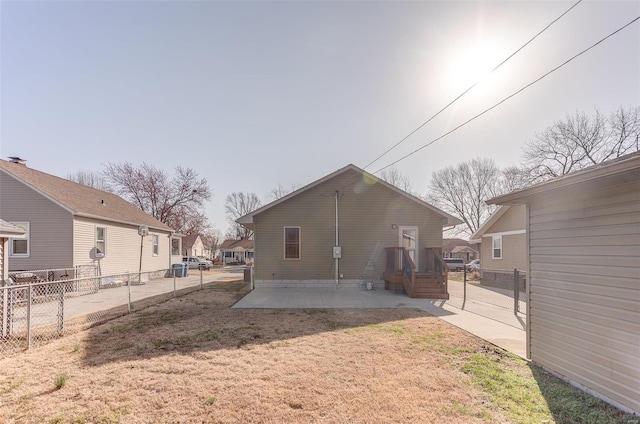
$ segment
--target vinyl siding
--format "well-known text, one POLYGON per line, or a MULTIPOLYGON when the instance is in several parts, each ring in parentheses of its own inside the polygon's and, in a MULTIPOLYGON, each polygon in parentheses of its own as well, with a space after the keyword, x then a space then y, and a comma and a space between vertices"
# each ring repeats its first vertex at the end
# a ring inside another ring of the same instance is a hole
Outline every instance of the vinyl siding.
POLYGON ((625 407, 640 411, 640 274, 640 184, 636 182, 619 185, 605 190, 576 190, 577 195, 560 198, 548 196, 533 198, 530 204, 530 254, 531 266, 530 321, 530 351, 532 360, 576 382, 625 407))
POLYGON ((443 218, 434 212, 374 182, 368 183, 349 172, 335 177, 255 216, 255 258, 256 280, 332 280, 335 276, 334 260, 332 256, 332 248, 335 244, 335 191, 339 189, 339 244, 342 248, 342 258, 339 262, 339 270, 345 280, 360 279, 364 277, 380 279, 385 267, 384 247, 398 246, 398 228, 393 229, 392 224, 399 226, 418 226, 420 267, 424 268, 424 247, 441 247, 443 218), (284 260, 284 226, 298 226, 301 230, 301 258, 297 260, 284 260), (373 261, 374 266, 372 270, 367 269, 367 261, 373 261))
MULTIPOLYGON (((92 219, 76 217, 74 224, 75 241, 74 248, 74 265, 78 266, 87 265, 97 265, 99 272, 103 275, 131 272, 138 272, 140 265, 140 246, 141 238, 138 234, 138 227, 113 223, 92 219), (95 238, 95 229, 98 226, 106 227, 106 252, 103 258, 94 258, 95 238)), ((142 256, 142 271, 149 271, 169 268, 170 240, 167 233, 151 232, 144 240, 142 256), (153 256, 151 234, 158 234, 159 248, 158 256, 153 256)))
POLYGON ((9 270, 35 270, 42 269, 63 268, 72 266, 72 236, 73 220, 70 212, 14 178, 0 171, 0 215, 6 222, 29 222, 29 246, 30 254, 28 258, 13 257, 9 258, 9 270))
POLYGON ((516 269, 526 271, 527 266, 526 247, 526 234, 517 234, 513 235, 502 235, 502 259, 492 259, 492 237, 483 237, 481 247, 481 268, 491 270, 505 270, 510 272, 516 269))
POLYGON ((524 205, 520 205, 516 206, 512 206, 489 228, 485 232, 485 234, 519 230, 524 230, 526 223, 526 210, 524 205))

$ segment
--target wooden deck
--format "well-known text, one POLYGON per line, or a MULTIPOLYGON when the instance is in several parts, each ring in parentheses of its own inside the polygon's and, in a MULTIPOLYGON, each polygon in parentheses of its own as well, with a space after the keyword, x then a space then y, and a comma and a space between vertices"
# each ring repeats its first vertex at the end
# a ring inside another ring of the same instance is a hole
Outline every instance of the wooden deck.
POLYGON ((396 247, 387 248, 387 265, 383 277, 385 284, 385 289, 397 291, 401 290, 412 298, 443 299, 449 299, 449 294, 447 289, 448 277, 448 270, 439 253, 433 249, 426 249, 426 271, 418 272, 410 257, 407 254, 404 248, 396 247))

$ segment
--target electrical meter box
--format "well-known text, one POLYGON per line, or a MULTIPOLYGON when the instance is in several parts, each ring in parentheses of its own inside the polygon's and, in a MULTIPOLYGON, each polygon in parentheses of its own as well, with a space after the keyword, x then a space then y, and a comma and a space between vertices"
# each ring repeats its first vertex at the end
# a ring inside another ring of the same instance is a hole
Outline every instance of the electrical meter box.
POLYGON ((333 249, 333 258, 336 259, 340 259, 341 257, 341 247, 339 246, 334 246, 333 249))

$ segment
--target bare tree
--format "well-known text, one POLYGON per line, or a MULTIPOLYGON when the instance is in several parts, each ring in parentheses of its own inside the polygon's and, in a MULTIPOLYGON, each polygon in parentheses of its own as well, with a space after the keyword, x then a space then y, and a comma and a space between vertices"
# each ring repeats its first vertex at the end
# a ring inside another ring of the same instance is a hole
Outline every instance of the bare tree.
POLYGON ((490 198, 502 193, 504 189, 502 174, 493 160, 476 158, 468 162, 464 162, 454 166, 447 167, 433 173, 426 198, 428 202, 461 219, 465 223, 460 232, 468 236, 474 233, 497 207, 484 202, 490 198))
POLYGON ((232 236, 227 238, 249 239, 253 237, 253 231, 239 225, 236 221, 239 218, 257 209, 261 206, 261 201, 255 193, 233 192, 225 198, 225 210, 228 221, 232 228, 226 234, 232 236))
POLYGON ((144 163, 137 167, 127 162, 115 164, 110 162, 104 171, 104 175, 114 192, 173 229, 184 234, 201 234, 210 229, 210 225, 204 212, 205 202, 211 199, 211 192, 206 179, 198 177, 197 173, 190 168, 176 167, 174 176, 170 177, 166 172, 151 165, 144 163))
POLYGON ((100 190, 108 192, 112 191, 107 182, 103 174, 90 171, 81 170, 74 173, 67 174, 66 179, 87 186, 100 190))
POLYGON ((580 169, 625 155, 639 150, 640 138, 640 107, 636 106, 626 110, 621 107, 605 118, 597 109, 592 116, 578 112, 574 115, 568 115, 564 121, 557 121, 541 133, 535 134, 533 138, 527 142, 523 150, 523 164, 529 171, 531 184, 551 178, 561 176, 580 169))
POLYGON ((298 184, 291 184, 290 188, 286 188, 279 183, 278 186, 273 189, 268 193, 266 197, 267 201, 274 201, 281 198, 294 191, 298 189, 301 186, 298 184))
POLYGON ((404 175, 395 167, 391 167, 385 169, 380 172, 380 178, 388 183, 405 191, 414 195, 413 190, 412 183, 408 177, 404 175))

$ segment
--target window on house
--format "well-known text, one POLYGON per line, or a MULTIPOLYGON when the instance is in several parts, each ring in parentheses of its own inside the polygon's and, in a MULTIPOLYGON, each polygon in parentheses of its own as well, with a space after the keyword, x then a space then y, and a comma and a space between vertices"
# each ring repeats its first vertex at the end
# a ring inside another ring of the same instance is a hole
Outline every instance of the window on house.
POLYGON ((495 259, 501 259, 502 257, 502 237, 500 236, 494 236, 492 239, 492 258, 495 259))
POLYGON ((180 255, 180 239, 176 238, 172 238, 171 243, 171 253, 173 256, 177 256, 180 255))
POLYGON ((152 248, 153 256, 158 256, 159 254, 159 237, 157 234, 153 234, 155 235, 152 235, 152 248))
POLYGON ((10 238, 10 256, 15 257, 30 257, 30 222, 12 222, 13 225, 25 231, 25 238, 10 238))
POLYGON ((285 227, 284 231, 285 259, 300 259, 300 227, 285 227))
POLYGON ((103 257, 106 253, 106 227, 96 227, 95 240, 96 257, 103 257))

